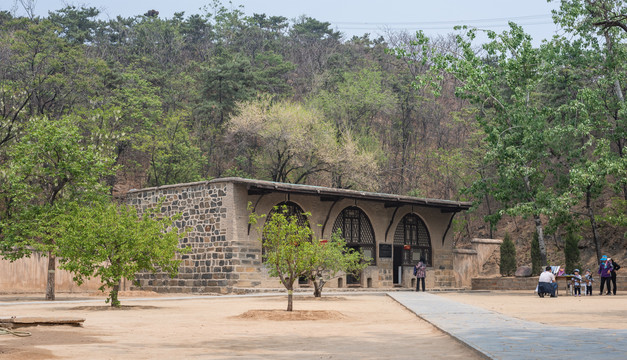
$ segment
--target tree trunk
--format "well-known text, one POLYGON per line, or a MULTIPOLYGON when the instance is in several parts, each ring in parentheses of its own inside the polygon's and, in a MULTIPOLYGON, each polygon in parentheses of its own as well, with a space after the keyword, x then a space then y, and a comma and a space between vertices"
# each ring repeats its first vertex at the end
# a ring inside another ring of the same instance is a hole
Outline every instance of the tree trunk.
POLYGON ((288 300, 287 311, 292 311, 293 309, 293 290, 291 286, 287 289, 288 291, 288 300))
POLYGON ((120 284, 121 280, 115 285, 114 285, 110 292, 111 303, 111 307, 120 307, 120 302, 118 298, 119 291, 120 287, 120 284))
POLYGON ((601 252, 595 217, 591 204, 591 195, 589 190, 586 195, 586 204, 587 214, 589 218, 591 224, 594 242, 597 255, 597 263, 601 257, 601 252))
POLYGON ((318 281, 313 280, 314 288, 314 297, 321 297, 322 290, 325 283, 325 281, 321 279, 318 281))
POLYGON ((48 269, 47 276, 46 295, 46 299, 51 301, 55 300, 55 280, 56 258, 50 250, 48 253, 48 269))
MULTIPOLYGON (((538 237, 539 251, 540 251, 542 266, 545 267, 547 266, 547 257, 546 246, 543 233, 543 226, 539 214, 535 213, 533 215, 537 233, 538 237)), ((530 197, 532 193, 531 188, 530 181, 528 176, 524 176, 524 180, 527 191, 530 197)), ((536 210, 535 199, 531 199, 534 203, 534 208, 536 210)))
POLYGON ((541 258, 543 268, 547 266, 547 258, 546 247, 544 238, 543 233, 543 227, 539 215, 535 214, 533 216, 535 221, 536 231, 538 235, 538 241, 541 258))

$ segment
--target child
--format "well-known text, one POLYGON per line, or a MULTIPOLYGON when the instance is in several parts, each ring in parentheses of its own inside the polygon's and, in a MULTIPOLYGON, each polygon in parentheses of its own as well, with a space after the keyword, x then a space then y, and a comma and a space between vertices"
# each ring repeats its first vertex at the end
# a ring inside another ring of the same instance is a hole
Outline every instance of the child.
POLYGON ((588 269, 587 269, 584 277, 585 281, 586 292, 585 296, 586 295, 592 296, 592 284, 594 281, 590 270, 588 269))
POLYGON ((565 269, 562 267, 560 267, 556 275, 557 276, 563 276, 565 273, 565 269))
POLYGON ((580 274, 579 276, 579 269, 574 269, 574 274, 572 278, 573 292, 573 296, 581 296, 581 286, 582 278, 580 274))

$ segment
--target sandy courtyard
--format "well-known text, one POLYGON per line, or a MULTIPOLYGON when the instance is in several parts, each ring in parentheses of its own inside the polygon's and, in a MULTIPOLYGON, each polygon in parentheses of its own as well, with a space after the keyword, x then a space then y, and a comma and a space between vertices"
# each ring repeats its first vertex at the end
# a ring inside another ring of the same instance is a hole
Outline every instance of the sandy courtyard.
MULTIPOLYGON (((33 336, 21 338, 7 335, 0 336, 0 359, 233 359, 409 359, 417 356, 429 358, 480 358, 477 354, 422 320, 387 296, 371 294, 327 296, 317 300, 310 296, 296 295, 294 304, 295 314, 285 315, 286 297, 282 295, 267 297, 229 297, 183 300, 128 301, 128 297, 121 297, 124 309, 112 310, 102 302, 4 305, 12 299, 6 295, 0 299, 0 316, 28 316, 81 317, 86 319, 83 327, 57 326, 24 328, 33 336)), ((558 326, 627 329, 627 295, 609 296, 540 298, 529 292, 503 292, 435 293, 456 301, 482 307, 518 318, 558 326)))
POLYGON ((81 317, 86 319, 83 327, 54 326, 23 328, 33 335, 22 338, 6 335, 0 336, 0 359, 234 359, 413 359, 417 353, 426 358, 442 358, 445 348, 447 358, 479 358, 475 353, 419 318, 388 297, 380 295, 352 295, 347 296, 331 296, 317 300, 310 296, 295 296, 294 308, 300 315, 321 320, 269 320, 267 311, 260 314, 249 310, 278 310, 279 318, 286 306, 286 296, 181 300, 139 301, 125 301, 121 298, 124 309, 111 310, 103 303, 15 305, 0 307, 0 316, 64 316, 81 317))

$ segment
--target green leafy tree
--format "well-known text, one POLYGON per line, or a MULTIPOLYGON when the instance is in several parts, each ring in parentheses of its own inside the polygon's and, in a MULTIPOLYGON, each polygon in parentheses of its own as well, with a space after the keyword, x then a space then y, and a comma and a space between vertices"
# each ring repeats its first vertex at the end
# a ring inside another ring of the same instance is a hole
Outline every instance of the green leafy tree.
POLYGON ((84 55, 81 48, 59 37, 56 32, 58 28, 48 20, 33 21, 23 18, 16 18, 0 24, 0 51, 3 55, 0 65, 0 149, 14 139, 24 128, 30 117, 39 116, 46 116, 51 119, 56 119, 66 114, 75 104, 86 103, 93 90, 98 88, 97 81, 91 81, 98 78, 96 69, 103 65, 101 61, 89 59, 84 55))
POLYGON ((183 112, 180 112, 175 115, 170 115, 162 119, 162 124, 153 128, 142 147, 147 152, 150 157, 150 166, 147 183, 151 186, 158 186, 177 183, 183 183, 197 181, 201 180, 201 164, 202 162, 200 150, 192 141, 192 137, 185 121, 183 112))
POLYGON ((324 285, 330 280, 342 274, 347 273, 356 274, 368 266, 370 259, 364 259, 363 254, 353 249, 346 246, 346 242, 341 236, 341 232, 333 233, 330 240, 322 240, 318 241, 314 240, 305 246, 310 247, 310 271, 307 276, 312 282, 314 286, 314 297, 321 297, 324 285))
POLYGON ((363 131, 367 132, 372 121, 376 116, 388 111, 393 107, 393 93, 382 86, 382 80, 383 74, 381 70, 374 68, 367 68, 354 72, 347 72, 343 74, 343 81, 338 84, 336 89, 331 91, 323 90, 312 101, 322 109, 327 117, 335 121, 339 130, 351 130, 355 132, 363 131))
MULTIPOLYGON (((312 264, 311 257, 311 244, 313 233, 309 226, 300 226, 296 215, 289 216, 287 207, 277 208, 271 217, 266 219, 261 230, 262 235, 261 239, 265 252, 265 263, 268 267, 270 276, 277 277, 288 292, 287 311, 293 311, 293 296, 294 282, 310 273, 312 264)), ((259 216, 253 212, 250 216, 250 223, 254 225, 266 216, 259 216)))
POLYGON ((120 307, 118 296, 121 279, 135 280, 135 275, 139 272, 162 272, 174 277, 177 273, 181 260, 174 255, 184 253, 187 248, 179 249, 179 241, 185 234, 171 225, 178 217, 164 217, 157 214, 159 206, 145 211, 140 217, 135 207, 108 203, 93 203, 86 206, 73 206, 60 218, 61 226, 57 228, 63 232, 56 235, 60 267, 73 273, 75 282, 80 285, 87 279, 94 277, 99 278, 102 283, 101 291, 109 290, 107 301, 114 307, 120 307))
POLYGON ((506 233, 503 241, 500 247, 500 272, 502 276, 511 276, 515 273, 516 269, 516 249, 514 244, 510 237, 509 233, 506 233))
POLYGON ((61 36, 71 43, 82 44, 92 41, 97 27, 97 21, 94 19, 99 15, 100 11, 94 7, 85 7, 67 6, 62 9, 49 13, 48 19, 61 28, 61 36))
POLYGON ((4 173, 5 181, 0 184, 0 190, 5 196, 4 216, 0 218, 1 246, 2 255, 11 260, 30 255, 33 251, 37 251, 48 257, 48 276, 46 290, 46 300, 55 300, 55 281, 56 257, 59 238, 63 233, 58 231, 58 217, 67 211, 68 204, 76 202, 92 202, 103 198, 108 192, 108 187, 104 185, 104 177, 113 173, 112 147, 105 144, 98 146, 90 143, 82 136, 81 131, 75 124, 76 118, 67 116, 56 121, 45 118, 34 118, 29 121, 24 132, 8 152, 10 160, 0 171, 4 173))
POLYGON ((484 153, 481 166, 491 171, 476 181, 480 185, 468 187, 476 198, 484 198, 487 193, 496 200, 499 207, 490 217, 491 224, 495 224, 503 215, 533 217, 543 265, 547 264, 543 218, 570 206, 569 198, 561 195, 568 191, 566 186, 557 186, 552 175, 562 163, 554 164, 545 160, 552 156, 550 144, 560 124, 551 122, 552 112, 547 110, 542 92, 543 88, 543 76, 551 66, 544 49, 533 48, 531 38, 520 26, 510 22, 510 29, 500 34, 490 31, 485 32, 491 41, 482 45, 481 53, 474 50, 472 43, 478 29, 467 30, 466 37, 458 36, 459 54, 438 53, 438 49, 427 46, 430 41, 418 32, 418 42, 424 51, 433 50, 433 72, 418 79, 419 84, 433 82, 437 90, 437 83, 433 80, 443 78, 442 72, 452 75, 460 84, 456 89, 456 94, 477 107, 476 119, 484 135, 483 139, 484 153))

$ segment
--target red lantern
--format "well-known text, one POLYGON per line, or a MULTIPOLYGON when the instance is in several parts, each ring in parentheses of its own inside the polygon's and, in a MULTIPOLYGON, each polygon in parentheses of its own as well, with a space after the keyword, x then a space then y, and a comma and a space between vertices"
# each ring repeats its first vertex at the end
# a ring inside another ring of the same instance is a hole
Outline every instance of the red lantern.
POLYGON ((411 249, 411 245, 404 245, 404 250, 410 250, 411 249))

